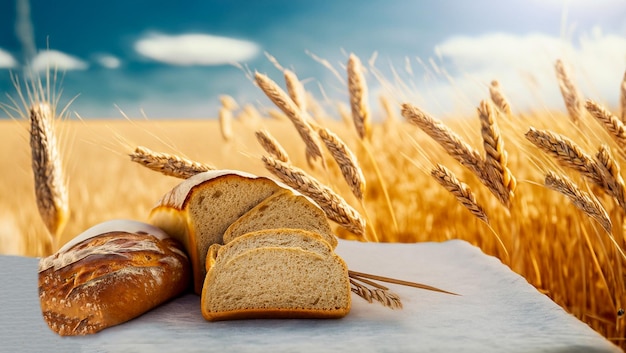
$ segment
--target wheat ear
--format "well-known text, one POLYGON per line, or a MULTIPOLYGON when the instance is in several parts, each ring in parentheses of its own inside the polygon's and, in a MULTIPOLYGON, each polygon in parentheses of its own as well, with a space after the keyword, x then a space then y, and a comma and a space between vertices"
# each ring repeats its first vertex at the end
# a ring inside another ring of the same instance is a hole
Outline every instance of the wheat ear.
POLYGON ((260 130, 255 133, 257 140, 264 150, 274 158, 282 162, 289 163, 289 158, 286 152, 282 146, 278 142, 268 131, 264 130, 260 130))
POLYGON ((55 248, 61 234, 69 218, 68 193, 63 177, 62 167, 53 126, 54 122, 54 112, 49 103, 35 103, 30 109, 30 143, 36 200, 39 212, 46 227, 53 237, 53 248, 55 248))
POLYGON ((579 91, 578 90, 572 81, 571 76, 560 59, 556 61, 555 67, 560 90, 562 95, 569 115, 572 121, 576 124, 578 124, 582 116, 583 110, 583 106, 579 91))
POLYGON ((598 152, 595 157, 604 178, 607 193, 616 199, 619 205, 626 211, 626 203, 625 186, 624 181, 620 174, 620 168, 618 163, 610 152, 610 148, 605 145, 601 145, 598 152))
POLYGON ((221 134, 224 141, 228 142, 228 141, 232 140, 233 136, 232 127, 232 119, 233 121, 232 111, 222 106, 219 110, 218 116, 221 134))
POLYGON ((620 87, 620 101, 621 115, 621 119, 623 123, 626 123, 626 73, 625 71, 620 87))
POLYGON ((606 187, 602 173, 597 163, 576 144, 571 140, 565 137, 546 130, 547 131, 538 130, 530 126, 529 131, 525 134, 526 138, 536 146, 545 152, 551 155, 562 165, 573 169, 579 172, 595 184, 605 189, 606 187))
POLYGON ((221 104, 223 108, 224 108, 231 111, 237 110, 239 107, 238 103, 236 101, 232 96, 228 95, 220 95, 219 98, 221 104))
POLYGON ((370 112, 367 102, 368 97, 366 81, 363 75, 363 68, 360 60, 356 55, 351 54, 348 61, 347 68, 348 84, 353 122, 360 139, 371 139, 371 134, 370 112))
POLYGON ((454 195, 456 199, 476 217, 487 224, 489 224, 489 220, 484 210, 477 202, 474 194, 471 190, 468 185, 459 181, 454 174, 454 173, 442 165, 438 164, 431 170, 431 176, 441 185, 452 194, 454 195))
POLYGON ((287 115, 295 127, 306 146, 306 157, 309 162, 317 160, 319 158, 324 162, 321 150, 321 145, 315 134, 312 133, 312 129, 308 123, 302 112, 291 99, 275 82, 265 75, 256 72, 255 77, 256 82, 270 100, 287 115))
POLYGON ((284 75, 287 91, 289 95, 292 100, 301 111, 304 112, 307 110, 307 105, 306 92, 301 82, 298 78, 295 73, 289 70, 284 70, 284 75))
POLYGON ((351 191, 359 200, 363 200, 363 196, 366 185, 366 181, 357 159, 354 154, 342 140, 335 134, 328 129, 324 128, 320 128, 318 132, 321 139, 324 143, 332 156, 339 166, 342 174, 345 180, 350 187, 351 191))
POLYGON ((499 84, 498 80, 493 80, 489 88, 490 98, 500 111, 508 117, 511 118, 512 116, 511 108, 507 99, 504 95, 499 84))
POLYGON ((171 154, 155 152, 143 146, 138 146, 133 153, 129 154, 132 161, 142 165, 154 171, 156 171, 168 176, 178 177, 176 178, 186 179, 196 174, 216 169, 215 167, 193 161, 171 154))
POLYGON ((487 185, 505 206, 510 207, 516 186, 516 180, 507 166, 507 153, 504 148, 504 143, 495 118, 496 114, 491 104, 488 101, 482 100, 478 109, 478 113, 481 124, 481 132, 483 139, 483 145, 486 153, 485 160, 485 171, 493 181, 487 185))
POLYGON ((368 288, 365 284, 357 282, 357 280, 351 278, 349 279, 351 286, 351 291, 358 295, 370 303, 377 301, 386 307, 393 309, 402 309, 402 305, 400 297, 396 294, 391 292, 388 290, 380 288, 368 288))
POLYGON ((623 156, 626 156, 626 128, 623 122, 598 103, 592 100, 587 100, 585 103, 585 107, 590 114, 596 118, 605 128, 609 134, 614 140, 620 149, 623 156))
POLYGON ((263 156, 262 159, 267 169, 284 183, 314 200, 324 211, 328 218, 336 222, 344 228, 357 235, 364 236, 366 223, 359 213, 353 208, 342 198, 329 188, 322 184, 314 178, 308 175, 302 170, 292 165, 282 162, 271 157, 263 156))
POLYGON ((578 208, 590 217, 598 222, 609 235, 611 235, 612 227, 611 221, 605 209, 601 206, 599 202, 589 194, 583 191, 565 176, 560 177, 550 170, 545 178, 545 185, 549 188, 565 195, 578 208))

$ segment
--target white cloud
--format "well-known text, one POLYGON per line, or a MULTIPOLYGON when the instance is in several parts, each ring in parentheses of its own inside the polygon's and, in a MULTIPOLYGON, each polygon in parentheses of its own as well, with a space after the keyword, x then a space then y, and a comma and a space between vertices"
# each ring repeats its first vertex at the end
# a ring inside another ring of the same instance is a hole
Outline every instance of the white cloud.
POLYGON ((115 69, 120 67, 121 65, 121 60, 117 57, 110 54, 99 54, 95 56, 95 60, 102 66, 109 69, 115 69))
POLYGON ((554 68, 555 59, 561 58, 570 66, 574 79, 584 95, 615 107, 619 96, 619 88, 626 66, 626 38, 610 34, 605 34, 598 28, 594 28, 591 32, 580 37, 573 42, 544 34, 517 35, 504 33, 491 33, 476 37, 458 36, 449 38, 438 45, 435 49, 438 64, 450 73, 447 80, 441 79, 434 82, 423 82, 421 87, 423 95, 437 99, 437 103, 430 103, 433 113, 473 113, 474 108, 480 100, 488 97, 487 86, 492 79, 498 79, 516 111, 538 110, 546 108, 564 110, 557 83, 554 68), (453 104, 456 111, 451 111, 453 104))
POLYGON ((184 66, 197 65, 221 65, 236 62, 246 61, 255 57, 259 51, 258 45, 252 42, 232 38, 201 34, 193 34, 171 35, 153 33, 137 41, 134 46, 137 53, 153 60, 162 62, 167 64, 184 66))
POLYGON ((44 71, 50 69, 56 69, 61 71, 84 70, 88 68, 88 64, 84 61, 74 56, 55 50, 44 50, 46 51, 41 51, 36 55, 31 64, 34 71, 44 71))
POLYGON ((17 62, 12 55, 8 52, 1 49, 0 50, 0 68, 13 68, 17 66, 17 62))

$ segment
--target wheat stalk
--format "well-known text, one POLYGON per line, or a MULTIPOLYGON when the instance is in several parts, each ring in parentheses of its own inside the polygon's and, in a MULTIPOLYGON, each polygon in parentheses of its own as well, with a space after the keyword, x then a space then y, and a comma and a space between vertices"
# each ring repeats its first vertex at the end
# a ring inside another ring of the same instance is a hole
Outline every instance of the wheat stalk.
POLYGON ((54 120, 54 112, 50 104, 43 102, 32 105, 30 109, 30 143, 36 200, 38 209, 44 223, 54 240, 53 249, 57 243, 69 217, 68 192, 64 182, 61 162, 53 126, 54 120))
POLYGON ((589 99, 585 103, 585 107, 590 114, 596 118, 605 128, 609 134, 614 140, 620 149, 621 153, 626 157, 626 128, 623 122, 595 101, 589 99))
POLYGON ((256 82, 270 100, 287 115, 295 127, 305 144, 307 161, 311 162, 320 158, 324 165, 324 160, 321 151, 321 146, 319 141, 314 134, 303 113, 287 94, 272 80, 267 76, 257 72, 255 75, 256 82))
POLYGON ((495 119, 495 113, 492 105, 488 101, 482 100, 478 109, 478 113, 481 124, 481 132, 483 139, 483 143, 486 155, 485 158, 485 171, 491 178, 495 180, 487 185, 505 206, 510 207, 516 186, 516 180, 507 166, 507 153, 504 148, 504 142, 495 119))
POLYGON ((621 118, 622 122, 626 123, 626 73, 625 71, 623 78, 623 79, 620 85, 620 100, 621 114, 621 118))
POLYGON ((364 236, 366 223, 357 211, 348 204, 337 194, 329 188, 322 184, 314 178, 308 175, 302 170, 292 165, 282 162, 271 157, 262 156, 262 159, 267 169, 284 183, 309 197, 319 205, 330 219, 336 222, 344 228, 357 235, 364 236))
POLYGON ((620 174, 620 168, 618 163, 615 158, 611 155, 609 146, 601 145, 598 152, 595 157, 604 178, 606 186, 606 190, 609 195, 613 196, 620 206, 625 210, 626 210, 625 184, 623 179, 620 174))
POLYGON ((578 90, 572 81, 571 76, 560 59, 556 61, 555 67, 560 90, 562 95, 569 115, 572 121, 576 124, 578 124, 582 116, 583 110, 583 104, 578 90))
POLYGON ((307 110, 307 105, 306 92, 301 82, 298 78, 295 73, 289 70, 284 70, 284 76, 288 94, 292 100, 301 111, 304 112, 307 110))
POLYGON ((274 158, 283 162, 290 163, 289 158, 285 150, 271 134, 267 131, 263 130, 260 130, 255 133, 257 140, 264 150, 268 153, 274 158))
POLYGON ((569 198, 572 203, 579 209, 598 222, 610 236, 612 229, 612 223, 605 209, 601 206, 599 202, 589 194, 581 190, 570 180, 564 176, 560 177, 550 170, 545 178, 545 185, 549 188, 562 194, 569 198))
POLYGON ((489 88, 490 97, 493 102, 498 108, 498 109, 508 117, 511 118, 512 114, 510 106, 506 97, 505 97, 497 80, 493 80, 489 88))
POLYGON ((566 137, 547 131, 538 130, 530 126, 529 131, 525 134, 526 138, 536 146, 554 157, 562 165, 573 169, 579 172, 595 184, 606 190, 606 185, 599 166, 596 162, 577 145, 571 140, 566 137))
POLYGON ((382 281, 383 282, 395 284, 421 289, 447 294, 454 295, 459 295, 459 294, 440 289, 436 287, 431 286, 419 283, 407 281, 376 275, 348 270, 349 277, 378 288, 387 290, 388 288, 370 280, 382 281))
POLYGON ((342 174, 345 180, 350 187, 351 191, 359 200, 363 200, 363 196, 366 185, 366 181, 361 168, 355 155, 339 137, 328 129, 324 128, 320 128, 318 132, 321 139, 324 143, 328 150, 339 166, 342 174))
POLYGON ((471 190, 468 185, 459 181, 454 174, 454 173, 442 165, 438 164, 431 171, 431 176, 441 185, 447 190, 454 195, 456 199, 476 217, 487 224, 489 224, 489 220, 484 210, 477 202, 474 194, 471 190))
POLYGON ((197 174, 200 173, 215 169, 215 167, 193 161, 171 154, 155 152, 143 146, 138 146, 133 153, 129 154, 131 161, 138 163, 154 171, 160 172, 165 175, 185 179, 197 174))
POLYGON ((347 66, 348 86, 349 91, 352 115, 352 119, 357 132, 361 139, 371 139, 370 111, 367 102, 367 87, 365 79, 363 75, 363 69, 360 59, 352 53, 349 58, 347 66))
POLYGON ((402 305, 400 297, 396 294, 384 289, 378 288, 368 288, 363 284, 358 282, 352 278, 350 278, 351 290, 353 292, 364 299, 370 303, 372 303, 374 300, 380 302, 383 306, 388 307, 392 309, 402 309, 402 305))
POLYGON ((219 121, 220 130, 223 140, 227 142, 233 138, 232 125, 232 111, 224 107, 219 109, 218 119, 219 121))

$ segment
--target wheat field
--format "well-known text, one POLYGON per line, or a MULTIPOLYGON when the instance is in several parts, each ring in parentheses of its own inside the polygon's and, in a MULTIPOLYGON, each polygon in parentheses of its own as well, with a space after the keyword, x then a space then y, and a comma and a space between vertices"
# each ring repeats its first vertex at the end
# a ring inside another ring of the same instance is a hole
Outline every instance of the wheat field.
MULTIPOLYGON (((494 255, 562 307, 625 349, 626 326, 622 317, 626 299, 624 222, 624 184, 618 164, 625 162, 626 140, 623 124, 596 116, 593 104, 582 101, 565 77, 560 86, 568 109, 527 113, 512 112, 496 81, 483 102, 476 102, 477 115, 441 121, 422 112, 410 102, 395 101, 394 97, 381 97, 387 108, 383 116, 371 116, 367 104, 367 87, 362 75, 348 72, 349 108, 319 115, 310 96, 303 98, 295 74, 287 72, 287 97, 279 95, 274 86, 286 86, 257 76, 257 82, 273 103, 257 109, 224 97, 218 119, 188 120, 115 119, 84 121, 73 119, 57 119, 54 126, 68 194, 69 218, 56 238, 49 232, 38 211, 31 160, 28 118, 0 122, 0 155, 4 165, 0 178, 0 253, 39 256, 50 254, 69 239, 96 223, 116 218, 145 221, 153 204, 181 179, 163 175, 132 162, 129 156, 139 146, 185 158, 221 169, 235 169, 272 177, 267 161, 281 154, 268 145, 281 149, 287 164, 298 168, 341 196, 367 223, 362 237, 351 227, 335 225, 336 233, 342 238, 394 242, 418 242, 463 239, 494 255), (337 159, 328 144, 335 142, 335 151, 348 150, 353 161, 337 159)), ((351 63, 347 70, 358 70, 361 62, 351 63)), ((613 109, 616 120, 620 109, 613 109)))

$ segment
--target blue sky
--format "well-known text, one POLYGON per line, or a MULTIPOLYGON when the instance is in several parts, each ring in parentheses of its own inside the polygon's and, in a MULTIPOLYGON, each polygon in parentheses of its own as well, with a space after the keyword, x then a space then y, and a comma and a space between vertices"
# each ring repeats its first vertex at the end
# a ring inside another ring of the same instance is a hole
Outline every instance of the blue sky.
POLYGON ((617 104, 619 83, 626 68, 626 3, 622 0, 583 0, 363 1, 185 1, 173 2, 109 0, 105 2, 24 0, 3 0, 0 22, 0 93, 14 94, 9 72, 20 73, 28 61, 34 66, 58 65, 65 73, 62 86, 65 100, 79 95, 71 108, 83 117, 122 117, 115 104, 131 117, 139 116, 142 109, 149 118, 185 117, 198 118, 217 116, 218 94, 230 94, 239 101, 269 106, 268 102, 240 69, 229 63, 239 62, 279 80, 282 75, 262 53, 269 52, 284 66, 293 69, 315 95, 321 96, 319 85, 332 98, 346 101, 344 86, 330 71, 313 59, 311 53, 328 60, 341 72, 348 53, 355 52, 365 63, 377 52, 375 67, 393 81, 392 66, 409 89, 399 89, 401 84, 385 85, 376 78, 372 69, 368 74, 372 106, 376 106, 376 94, 387 93, 401 100, 408 99, 435 114, 446 115, 470 112, 487 93, 486 83, 497 77, 516 109, 562 108, 552 68, 555 59, 560 57, 570 64, 585 95, 613 106, 617 104), (18 16, 17 5, 31 9, 28 16, 18 16))

